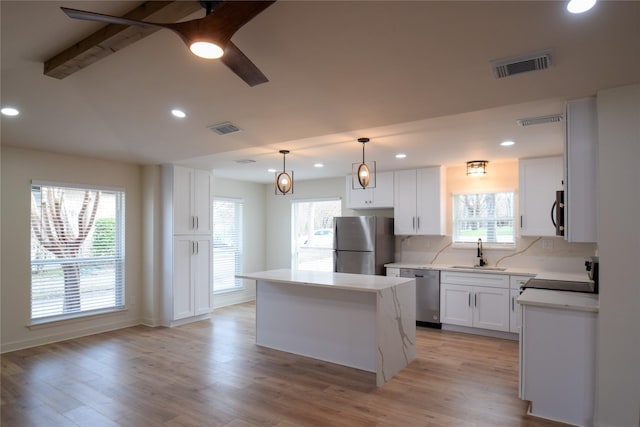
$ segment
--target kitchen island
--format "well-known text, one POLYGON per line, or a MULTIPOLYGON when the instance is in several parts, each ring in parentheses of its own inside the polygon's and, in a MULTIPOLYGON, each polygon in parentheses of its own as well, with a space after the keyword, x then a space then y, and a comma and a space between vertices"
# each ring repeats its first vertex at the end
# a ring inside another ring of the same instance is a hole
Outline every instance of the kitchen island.
POLYGON ((239 275, 236 277, 256 280, 256 344, 263 346, 376 373, 376 385, 381 386, 415 358, 415 279, 355 274, 280 269, 239 275))

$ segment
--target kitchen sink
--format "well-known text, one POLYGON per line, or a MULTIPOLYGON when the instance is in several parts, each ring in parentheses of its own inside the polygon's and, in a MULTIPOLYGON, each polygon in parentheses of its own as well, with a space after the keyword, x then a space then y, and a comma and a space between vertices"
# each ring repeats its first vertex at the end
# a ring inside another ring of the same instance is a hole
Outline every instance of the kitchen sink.
POLYGON ((478 266, 465 266, 455 265, 450 268, 469 269, 478 270, 482 270, 504 271, 506 270, 506 268, 500 267, 478 266))

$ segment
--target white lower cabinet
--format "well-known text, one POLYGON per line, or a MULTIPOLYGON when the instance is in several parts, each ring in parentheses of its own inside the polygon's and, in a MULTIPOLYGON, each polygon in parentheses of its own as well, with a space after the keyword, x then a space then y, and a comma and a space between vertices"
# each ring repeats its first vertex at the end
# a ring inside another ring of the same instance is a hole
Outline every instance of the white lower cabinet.
POLYGON ((175 236, 173 246, 172 299, 172 321, 180 320, 203 315, 209 315, 212 309, 211 264, 211 255, 212 239, 208 236, 175 236))
POLYGON ((520 304, 517 303, 517 299, 520 294, 520 291, 516 289, 510 289, 510 332, 516 333, 520 333, 521 329, 522 319, 522 310, 520 304))
POLYGON ((386 276, 393 277, 400 277, 400 268, 387 267, 386 270, 386 276))
POLYGON ((520 304, 518 304, 517 299, 520 294, 520 289, 532 276, 510 276, 510 297, 511 295, 510 304, 510 332, 516 333, 520 333, 522 321, 522 309, 520 304))
POLYGON ((473 327, 506 332, 510 332, 510 320, 509 303, 510 299, 509 276, 479 273, 464 273, 444 271, 441 274, 441 299, 440 303, 442 323, 461 326, 473 327))
MULTIPOLYGON (((595 382, 596 329, 597 316, 596 312, 567 309, 563 306, 555 307, 538 306, 525 304, 523 308, 523 322, 520 340, 520 397, 531 402, 530 411, 532 415, 580 426, 593 426, 593 409, 595 382)), ((549 303, 548 297, 545 303, 549 303)))

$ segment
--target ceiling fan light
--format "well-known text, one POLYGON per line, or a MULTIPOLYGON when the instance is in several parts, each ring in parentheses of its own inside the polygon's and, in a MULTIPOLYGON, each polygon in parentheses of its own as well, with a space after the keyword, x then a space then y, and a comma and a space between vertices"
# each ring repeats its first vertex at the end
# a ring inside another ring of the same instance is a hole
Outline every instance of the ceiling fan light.
POLYGON ((214 43, 202 41, 198 41, 193 43, 189 46, 191 51, 197 56, 207 59, 216 59, 222 57, 224 53, 224 51, 221 47, 214 43))
POLYGON ((597 0, 571 0, 567 5, 567 10, 571 13, 577 14, 586 12, 592 8, 595 4, 597 0))

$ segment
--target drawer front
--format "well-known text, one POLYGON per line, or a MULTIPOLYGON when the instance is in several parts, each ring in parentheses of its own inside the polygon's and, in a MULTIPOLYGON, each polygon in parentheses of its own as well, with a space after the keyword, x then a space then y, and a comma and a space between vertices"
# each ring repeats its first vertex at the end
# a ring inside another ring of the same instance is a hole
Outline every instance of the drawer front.
POLYGON ((470 273, 446 271, 441 271, 441 283, 445 283, 462 285, 479 286, 502 288, 509 289, 509 275, 477 273, 470 273))
POLYGON ((510 289, 514 290, 518 290, 523 285, 532 277, 529 276, 510 276, 510 289))

